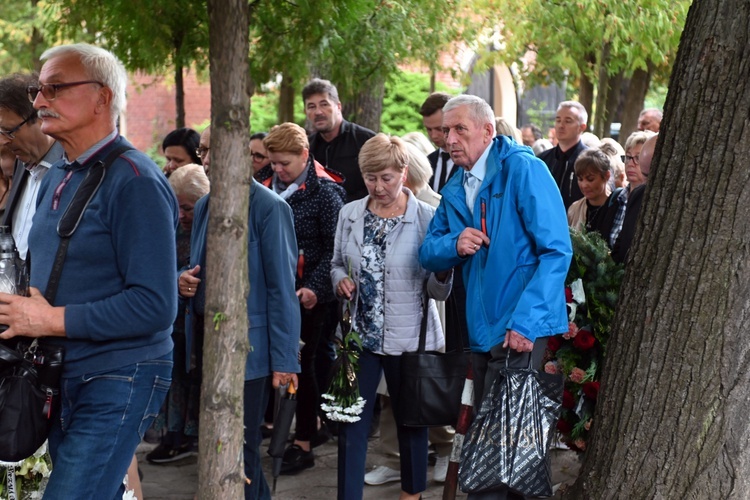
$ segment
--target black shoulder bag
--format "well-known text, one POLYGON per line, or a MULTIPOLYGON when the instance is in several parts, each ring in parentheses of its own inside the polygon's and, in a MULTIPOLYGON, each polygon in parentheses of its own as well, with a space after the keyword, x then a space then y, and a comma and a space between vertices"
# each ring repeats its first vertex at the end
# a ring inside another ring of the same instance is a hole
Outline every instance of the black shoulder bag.
POLYGON ((458 350, 443 353, 425 350, 429 299, 426 288, 423 293, 423 315, 421 325, 418 352, 406 352, 401 355, 401 384, 399 394, 399 405, 397 419, 401 425, 413 427, 455 426, 460 412, 462 394, 467 373, 468 361, 468 354, 464 353, 459 331, 454 333, 459 335, 458 350))
MULTIPOLYGON (((0 341, 0 461, 17 462, 30 456, 47 440, 52 424, 52 418, 59 404, 60 379, 63 367, 64 347, 46 342, 39 338, 15 337, 0 341)), ((58 223, 57 232, 61 239, 46 290, 45 298, 50 304, 54 302, 69 242, 79 223, 86 208, 103 181, 107 168, 123 153, 132 148, 128 146, 120 146, 111 152, 103 161, 99 161, 90 168, 58 223)))

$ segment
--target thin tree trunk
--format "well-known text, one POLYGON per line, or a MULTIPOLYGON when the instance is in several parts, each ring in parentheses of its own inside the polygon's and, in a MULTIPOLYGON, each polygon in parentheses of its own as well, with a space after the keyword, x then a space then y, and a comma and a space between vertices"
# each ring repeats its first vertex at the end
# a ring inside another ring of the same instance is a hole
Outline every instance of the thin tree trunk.
POLYGON ((283 75, 279 93, 278 122, 281 123, 294 121, 294 114, 295 90, 292 82, 290 82, 287 75, 283 75))
POLYGON ((593 54, 589 54, 583 64, 578 66, 581 74, 580 79, 580 84, 578 102, 583 105, 589 114, 589 116, 593 116, 594 88, 594 84, 587 75, 587 71, 589 66, 593 67, 597 61, 593 54))
POLYGON ((202 384, 198 499, 242 499, 245 480, 243 464, 243 388, 246 358, 249 348, 246 297, 248 292, 247 237, 250 170, 248 127, 249 98, 247 94, 249 17, 247 0, 208 0, 212 123, 211 150, 211 178, 212 184, 208 233, 204 355, 202 384))
MULTIPOLYGON (((610 59, 610 53, 611 43, 605 43, 602 48, 599 60, 599 71, 597 85, 596 100, 596 104, 593 123, 594 126, 592 132, 599 137, 603 137, 604 124, 608 110, 606 104, 608 100, 610 87, 610 77, 607 69, 610 59)), ((591 109, 587 110, 591 113, 591 109)))
POLYGON ((623 77, 623 72, 620 72, 609 78, 608 95, 606 105, 606 113, 603 120, 602 133, 597 135, 601 138, 610 137, 611 125, 614 120, 619 102, 620 94, 620 89, 622 85, 623 77))
POLYGON ((620 139, 619 143, 624 144, 628 136, 637 129, 638 118, 641 111, 644 107, 645 97, 650 84, 651 74, 651 68, 646 71, 639 69, 635 70, 630 80, 623 107, 621 120, 620 139))
POLYGON ((183 66, 180 58, 175 56, 175 71, 174 75, 175 79, 175 103, 176 111, 175 128, 181 128, 185 127, 185 95, 184 91, 183 66))
POLYGON ((612 330, 593 427, 593 436, 578 480, 565 499, 750 499, 750 427, 746 421, 750 412, 749 330, 750 322, 750 172, 746 159, 750 156, 750 65, 746 64, 750 45, 750 4, 744 0, 702 0, 691 5, 670 84, 665 115, 637 230, 612 330))
POLYGON ((376 132, 380 131, 380 121, 382 113, 384 90, 384 79, 372 85, 367 86, 365 90, 357 94, 353 100, 343 105, 342 110, 344 117, 362 126, 370 129, 376 132))

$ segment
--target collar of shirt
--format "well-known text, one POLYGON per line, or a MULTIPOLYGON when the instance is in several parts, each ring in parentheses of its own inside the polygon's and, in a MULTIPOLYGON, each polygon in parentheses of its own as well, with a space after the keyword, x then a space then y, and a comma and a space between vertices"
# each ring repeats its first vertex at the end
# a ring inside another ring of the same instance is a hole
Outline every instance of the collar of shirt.
POLYGON ((63 155, 64 162, 63 167, 67 167, 74 163, 82 165, 102 148, 112 142, 118 135, 118 130, 115 128, 112 132, 96 143, 79 156, 75 161, 69 161, 66 154, 63 155))
POLYGON ((483 153, 469 172, 472 176, 476 177, 480 181, 477 186, 481 186, 486 174, 486 165, 490 150, 493 143, 491 141, 486 148, 483 153))

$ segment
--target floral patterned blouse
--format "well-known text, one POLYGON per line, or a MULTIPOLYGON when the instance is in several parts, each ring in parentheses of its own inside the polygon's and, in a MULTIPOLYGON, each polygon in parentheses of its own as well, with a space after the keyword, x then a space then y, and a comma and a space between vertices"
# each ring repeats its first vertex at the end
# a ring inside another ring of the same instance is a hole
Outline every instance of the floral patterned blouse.
POLYGON ((364 231, 361 260, 359 284, 358 313, 356 317, 356 327, 363 342, 363 348, 376 353, 382 352, 384 333, 384 277, 386 242, 386 237, 401 220, 403 216, 391 218, 382 218, 367 210, 364 221, 364 231))

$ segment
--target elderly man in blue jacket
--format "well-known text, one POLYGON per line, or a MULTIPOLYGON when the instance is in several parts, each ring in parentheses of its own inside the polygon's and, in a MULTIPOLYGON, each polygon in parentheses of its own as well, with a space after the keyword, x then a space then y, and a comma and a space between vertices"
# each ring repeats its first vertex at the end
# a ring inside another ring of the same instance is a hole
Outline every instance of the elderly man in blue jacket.
MULTIPOLYGON (((560 194, 546 166, 534 156, 530 148, 519 145, 507 137, 495 137, 493 111, 485 101, 475 96, 462 95, 452 98, 443 109, 443 128, 447 147, 454 162, 464 168, 463 175, 453 175, 441 192, 442 199, 419 252, 420 263, 428 270, 439 273, 462 263, 467 296, 466 312, 474 373, 475 409, 479 406, 508 357, 509 366, 526 367, 530 357, 536 367, 540 367, 548 337, 568 330, 568 325, 564 294, 564 283, 572 253, 565 211, 560 194)), ((490 499, 522 498, 506 490, 469 494, 471 499, 490 499)))
MULTIPOLYGON (((295 289, 295 275, 297 260, 297 245, 291 208, 284 200, 251 178, 248 232, 248 270, 250 289, 247 299, 250 351, 246 361, 244 395, 244 415, 245 437, 244 451, 245 475, 250 481, 245 487, 245 500, 271 500, 270 491, 262 470, 259 449, 262 439, 260 427, 272 387, 292 383, 297 387, 297 374, 300 370, 298 359, 300 327, 299 301, 295 289)), ((203 316, 205 301, 203 281, 205 274, 206 242, 210 195, 206 195, 195 204, 193 226, 191 236, 191 269, 182 272, 179 279, 179 294, 191 299, 188 304, 188 315, 203 316)), ((188 316, 186 320, 186 334, 189 354, 194 324, 203 324, 188 316)), ((211 132, 202 135, 201 144, 208 149, 211 132)))

